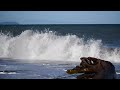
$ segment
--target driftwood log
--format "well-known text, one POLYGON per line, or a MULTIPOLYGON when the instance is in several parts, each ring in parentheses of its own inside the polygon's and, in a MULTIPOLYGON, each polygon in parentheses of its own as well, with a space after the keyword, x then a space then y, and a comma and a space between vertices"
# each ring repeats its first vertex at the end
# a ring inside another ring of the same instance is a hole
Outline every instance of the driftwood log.
POLYGON ((78 76, 77 75, 77 79, 116 79, 116 75, 115 68, 113 64, 111 62, 99 59, 92 57, 82 57, 80 58, 81 62, 80 65, 75 67, 75 68, 68 70, 67 71, 68 74, 82 73, 84 74, 82 74, 78 76))

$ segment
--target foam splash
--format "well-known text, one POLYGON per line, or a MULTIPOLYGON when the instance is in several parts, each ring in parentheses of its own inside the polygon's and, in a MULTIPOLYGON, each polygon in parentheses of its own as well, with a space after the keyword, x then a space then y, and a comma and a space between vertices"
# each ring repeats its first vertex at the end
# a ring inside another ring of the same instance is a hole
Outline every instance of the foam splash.
POLYGON ((39 60, 43 60, 66 61, 79 61, 80 56, 81 57, 85 57, 89 56, 98 58, 107 60, 113 62, 117 63, 120 62, 120 53, 119 49, 116 48, 112 50, 108 50, 107 47, 106 49, 102 43, 102 40, 98 40, 90 39, 86 41, 85 42, 84 38, 80 38, 75 35, 67 35, 63 36, 61 35, 57 35, 56 32, 49 31, 43 32, 35 32, 31 30, 26 30, 19 35, 14 37, 0 33, 0 57, 3 58, 8 58, 25 60, 26 59, 29 61, 39 60))
POLYGON ((4 72, 0 72, 0 74, 17 74, 19 73, 13 72, 6 72, 2 71, 4 72))

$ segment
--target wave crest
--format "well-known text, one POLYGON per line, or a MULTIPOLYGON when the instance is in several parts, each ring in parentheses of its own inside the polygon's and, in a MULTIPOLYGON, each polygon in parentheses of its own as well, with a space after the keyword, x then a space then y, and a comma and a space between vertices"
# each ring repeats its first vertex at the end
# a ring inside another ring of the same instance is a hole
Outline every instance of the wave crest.
POLYGON ((85 57, 89 56, 107 60, 113 62, 120 62, 120 50, 117 48, 110 50, 102 44, 102 40, 96 40, 92 39, 92 38, 86 41, 85 42, 84 38, 79 38, 78 36, 74 35, 64 35, 66 36, 59 35, 55 32, 51 31, 45 31, 41 32, 29 30, 26 30, 19 35, 14 37, 7 34, 7 35, 0 33, 0 57, 3 58, 3 57, 8 58, 18 59, 37 60, 47 60, 66 61, 79 61, 80 56, 81 57, 85 57))

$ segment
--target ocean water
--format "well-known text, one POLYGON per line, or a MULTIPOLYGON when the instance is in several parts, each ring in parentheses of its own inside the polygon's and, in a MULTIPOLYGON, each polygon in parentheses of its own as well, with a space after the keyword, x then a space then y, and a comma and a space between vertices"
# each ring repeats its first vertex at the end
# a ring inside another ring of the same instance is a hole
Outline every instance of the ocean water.
POLYGON ((71 69, 73 68, 80 63, 80 57, 87 57, 89 56, 99 58, 108 61, 112 62, 115 66, 116 71, 118 80, 120 77, 119 75, 120 71, 120 25, 118 24, 88 24, 53 24, 41 25, 37 24, 39 25, 0 25, 0 79, 75 79, 77 75, 68 75, 66 72, 67 69, 71 69))

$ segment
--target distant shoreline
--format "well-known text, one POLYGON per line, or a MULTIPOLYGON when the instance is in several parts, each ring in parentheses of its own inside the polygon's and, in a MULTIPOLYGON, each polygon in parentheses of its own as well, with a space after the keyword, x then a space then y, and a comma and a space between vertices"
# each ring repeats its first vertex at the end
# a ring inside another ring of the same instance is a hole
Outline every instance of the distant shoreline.
POLYGON ((19 23, 17 22, 0 22, 0 25, 19 25, 19 23))

